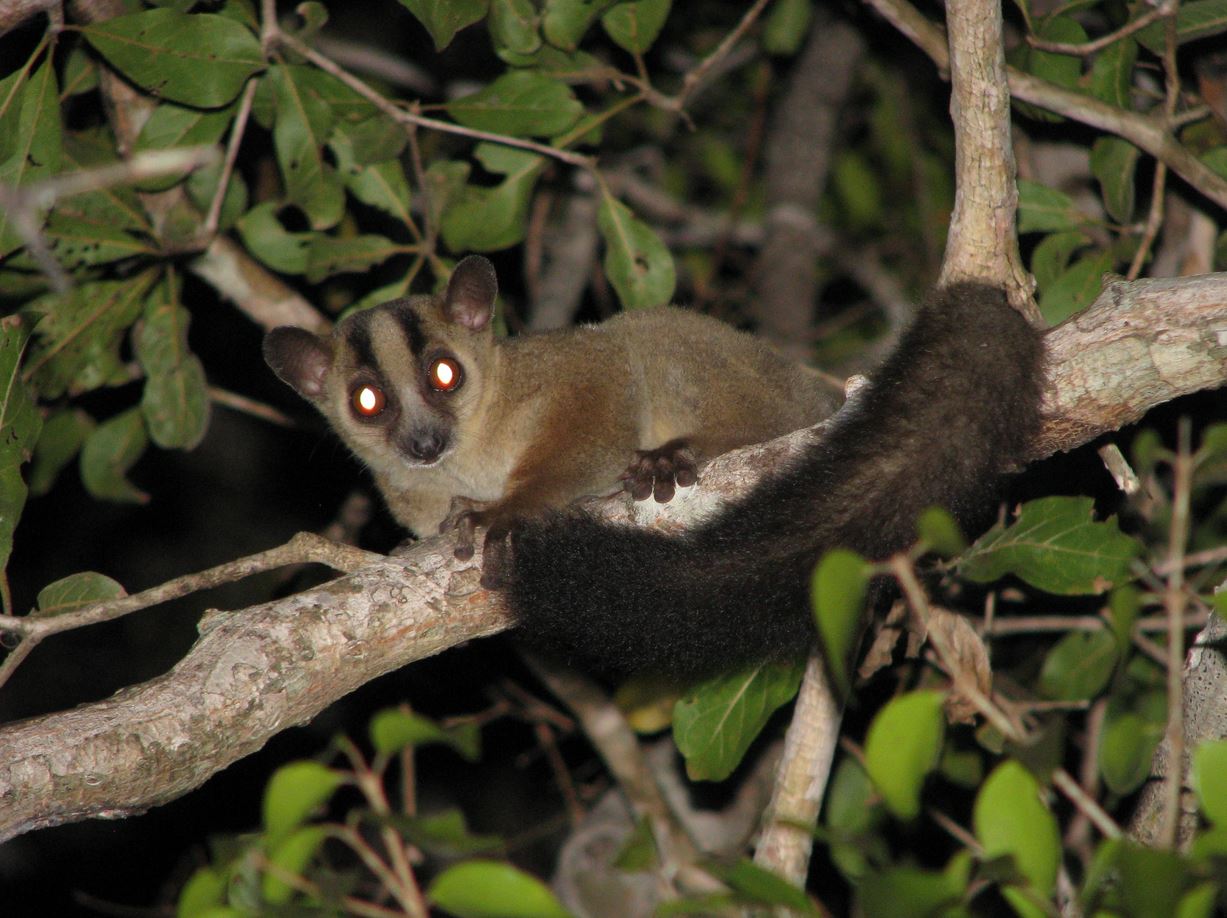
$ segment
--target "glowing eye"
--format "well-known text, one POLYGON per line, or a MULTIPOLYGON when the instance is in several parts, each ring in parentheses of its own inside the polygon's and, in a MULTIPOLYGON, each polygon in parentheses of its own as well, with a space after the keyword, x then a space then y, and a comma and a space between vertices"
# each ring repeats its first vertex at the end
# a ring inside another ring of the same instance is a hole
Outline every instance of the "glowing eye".
POLYGON ((382 413, 386 405, 386 398, 381 388, 368 384, 357 387, 352 393, 351 402, 354 410, 357 415, 364 418, 373 418, 382 413))
POLYGON ((438 358, 431 365, 429 371, 429 380, 433 388, 442 392, 452 391, 459 386, 462 377, 460 365, 456 360, 449 358, 438 358))

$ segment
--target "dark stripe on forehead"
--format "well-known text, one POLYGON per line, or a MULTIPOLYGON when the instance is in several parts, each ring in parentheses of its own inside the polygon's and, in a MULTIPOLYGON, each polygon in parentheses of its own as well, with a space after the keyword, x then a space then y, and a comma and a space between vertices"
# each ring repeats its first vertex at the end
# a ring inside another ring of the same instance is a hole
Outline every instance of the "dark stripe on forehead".
POLYGON ((368 310, 356 314, 347 321, 345 331, 346 341, 353 352, 359 365, 370 368, 376 367, 376 361, 371 340, 370 327, 372 316, 372 311, 368 310))
POLYGON ((399 324, 410 352, 415 358, 419 358, 425 346, 425 336, 421 327, 421 322, 415 311, 409 306, 409 299, 396 301, 392 314, 399 324))

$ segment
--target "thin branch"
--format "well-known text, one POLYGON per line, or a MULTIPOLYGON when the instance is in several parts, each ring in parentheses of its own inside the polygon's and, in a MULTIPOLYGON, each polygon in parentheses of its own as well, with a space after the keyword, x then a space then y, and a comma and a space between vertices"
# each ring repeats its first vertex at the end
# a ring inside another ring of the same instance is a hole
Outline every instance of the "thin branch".
POLYGON ((1119 41, 1144 29, 1161 18, 1174 16, 1176 9, 1176 3, 1164 2, 1159 6, 1114 31, 1084 43, 1067 43, 1045 40, 1028 33, 1026 37, 1027 44, 1038 50, 1077 56, 1090 56, 1119 41))

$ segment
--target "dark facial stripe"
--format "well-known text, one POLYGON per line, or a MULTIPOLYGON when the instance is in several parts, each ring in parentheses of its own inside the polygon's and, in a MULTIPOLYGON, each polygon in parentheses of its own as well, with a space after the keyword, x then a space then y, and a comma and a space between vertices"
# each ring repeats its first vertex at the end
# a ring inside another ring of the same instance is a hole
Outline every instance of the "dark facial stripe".
POLYGON ((361 366, 372 368, 376 366, 376 359, 372 347, 370 331, 371 310, 355 314, 347 323, 345 334, 348 345, 352 350, 361 366))
POLYGON ((415 312, 410 308, 407 300, 397 301, 396 307, 392 312, 401 328, 411 354, 416 358, 420 358, 425 346, 425 337, 422 331, 420 320, 415 312))

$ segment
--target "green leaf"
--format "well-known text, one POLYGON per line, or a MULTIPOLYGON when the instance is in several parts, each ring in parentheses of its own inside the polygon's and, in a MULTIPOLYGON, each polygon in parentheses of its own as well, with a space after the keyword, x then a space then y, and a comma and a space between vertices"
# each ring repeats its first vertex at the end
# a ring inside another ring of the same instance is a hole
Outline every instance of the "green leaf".
MULTIPOLYGON (((143 126, 135 144, 135 152, 216 144, 228 130, 235 114, 231 106, 213 112, 177 105, 169 102, 158 105, 143 126)), ((147 191, 160 191, 171 187, 184 179, 186 174, 151 179, 141 184, 141 189, 147 191)))
POLYGON ((671 0, 634 0, 617 4, 602 16, 602 24, 609 37, 620 47, 631 54, 642 54, 649 50, 659 35, 670 12, 671 0))
POLYGON ((531 71, 513 71, 503 75, 478 91, 447 104, 448 113, 460 124, 476 129, 515 136, 555 136, 573 126, 584 112, 583 106, 565 83, 531 71))
POLYGON ((544 9, 542 29, 546 40, 555 47, 567 51, 575 51, 581 38, 594 21, 619 1, 617 0, 546 0, 544 9))
POLYGON ((108 19, 84 26, 80 30, 93 47, 115 68, 151 94, 189 105, 210 108, 226 105, 237 96, 247 79, 265 66, 259 41, 249 29, 227 17, 211 14, 187 14, 168 9, 153 9, 147 11, 108 19))
POLYGON ((44 616, 54 616, 66 614, 95 603, 124 597, 128 595, 121 584, 102 574, 94 572, 80 572, 56 581, 41 590, 36 599, 37 613, 44 616))
POLYGON ((476 761, 480 756, 480 734, 475 724, 465 723, 449 729, 444 729, 425 718, 400 708, 389 708, 380 711, 372 717, 369 728, 372 743, 377 752, 384 755, 392 755, 407 747, 428 744, 444 744, 450 746, 468 761, 476 761))
POLYGON ((97 498, 111 501, 145 503, 149 496, 136 488, 125 476, 145 451, 148 441, 143 421, 139 409, 133 408, 109 419, 98 426, 86 439, 80 454, 80 470, 83 483, 90 494, 97 498))
POLYGON ((192 449, 202 440, 207 429, 211 405, 203 366, 198 358, 189 350, 187 336, 190 314, 181 304, 175 286, 169 281, 159 286, 146 304, 144 317, 135 334, 135 354, 147 376, 140 405, 151 439, 162 448, 192 449))
POLYGON ((1007 527, 996 526, 976 542, 960 561, 959 572, 975 582, 988 583, 1011 572, 1040 589, 1059 595, 1095 595, 1130 579, 1130 562, 1141 553, 1142 547, 1135 539, 1120 532, 1116 521, 1094 522, 1091 497, 1048 497, 1024 504, 1017 520, 1007 527))
POLYGON ((225 871, 211 867, 201 867, 194 872, 181 891, 176 906, 176 918, 218 918, 219 910, 223 908, 229 883, 229 877, 225 871))
POLYGON ((943 557, 952 557, 963 551, 968 545, 957 523, 947 510, 933 505, 922 512, 917 524, 920 539, 925 545, 927 549, 943 557))
POLYGON ((861 635, 869 577, 868 566, 862 557, 853 552, 843 549, 835 549, 826 553, 820 560, 813 573, 811 581, 811 600, 821 648, 829 670, 841 695, 847 695, 850 685, 848 670, 854 645, 861 635))
POLYGON ((1127 795, 1142 785, 1149 776, 1153 754, 1162 738, 1166 719, 1165 700, 1162 693, 1150 693, 1133 703, 1132 708, 1127 702, 1109 704, 1099 744, 1098 757, 1100 772, 1108 788, 1118 795, 1127 795))
POLYGON ((1056 700, 1075 701, 1094 698, 1108 685, 1119 657, 1118 645, 1114 635, 1107 628, 1092 632, 1075 631, 1068 634, 1053 647, 1046 656, 1039 678, 1039 690, 1044 697, 1056 700))
POLYGON ((454 252, 477 251, 492 251, 508 247, 522 241, 527 231, 527 215, 533 188, 546 163, 544 157, 512 148, 483 143, 476 148, 475 155, 489 171, 506 175, 505 180, 493 188, 466 185, 461 194, 444 210, 441 231, 446 244, 454 252))
POLYGON ((1093 96, 1112 105, 1126 109, 1131 109, 1131 96, 1133 80, 1133 72, 1137 56, 1137 42, 1131 37, 1127 37, 1114 43, 1095 56, 1091 71, 1091 92, 1093 96))
POLYGON ((793 914, 806 915, 817 915, 822 914, 810 900, 803 890, 771 871, 743 858, 728 866, 720 865, 709 865, 708 870, 736 892, 740 900, 758 905, 777 906, 787 909, 793 914))
POLYGON ((802 670, 798 664, 769 663, 714 678, 694 687, 675 705, 673 721, 674 740, 686 761, 687 773, 692 780, 723 781, 737 767, 750 745, 776 710, 794 697, 799 686, 802 670))
POLYGON ((344 213, 344 197, 342 183, 334 168, 324 158, 324 145, 336 122, 337 112, 319 89, 320 84, 312 68, 296 66, 280 66, 271 69, 266 78, 273 88, 276 110, 273 138, 279 167, 285 186, 287 202, 297 205, 306 215, 313 229, 324 229, 336 225, 344 213))
POLYGON ((1114 260, 1110 250, 1089 253, 1078 259, 1055 279, 1043 293, 1040 299, 1040 309, 1046 321, 1051 325, 1057 324, 1087 307, 1096 297, 1102 288, 1104 274, 1112 269, 1114 260))
POLYGON ((124 335, 141 313, 142 301, 154 279, 152 273, 121 281, 102 281, 83 284, 65 293, 50 293, 31 302, 25 310, 39 319, 35 328, 36 339, 26 364, 26 372, 31 374, 35 386, 44 398, 53 399, 65 394, 74 395, 104 386, 126 382, 129 378, 119 351, 124 335))
POLYGON ((306 272, 309 247, 317 234, 306 232, 287 232, 277 217, 278 206, 273 202, 267 202, 258 205, 238 220, 237 228, 245 246, 258 260, 277 271, 289 274, 302 274, 306 272))
POLYGON ((1033 232, 1052 232, 1076 229, 1087 221, 1078 209, 1069 195, 1030 180, 1020 179, 1018 183, 1019 201, 1018 232, 1022 234, 1033 232))
POLYGON ((1040 798, 1040 788, 1035 778, 1018 761, 1006 760, 991 773, 978 793, 973 810, 974 833, 984 849, 985 859, 1011 856, 1020 875, 1043 897, 1048 897, 1054 889, 1061 856, 1061 844, 1059 827, 1055 818, 1040 798))
POLYGON ((901 819, 912 820, 919 814, 921 789, 926 778, 938 761, 944 736, 943 693, 923 690, 911 692, 893 699, 875 716, 870 726, 865 743, 865 769, 879 791, 888 809, 901 819))
POLYGON ((843 874, 851 880, 858 880, 871 872, 871 864, 880 862, 877 856, 883 838, 873 830, 882 822, 884 811, 872 782, 862 766, 854 757, 844 757, 837 764, 825 796, 824 805, 825 821, 824 826, 832 860, 843 874))
POLYGON ((959 877, 946 872, 938 873, 907 867, 894 867, 866 876, 856 889, 857 914, 879 918, 912 918, 916 916, 939 916, 958 913, 949 911, 962 900, 967 882, 959 883, 959 877))
POLYGON ((50 214, 43 230, 48 249, 57 262, 66 269, 73 270, 156 254, 157 250, 151 242, 124 229, 107 216, 96 217, 77 212, 70 200, 50 214))
POLYGON ((484 17, 487 9, 488 0, 399 0, 426 28, 434 41, 436 49, 441 50, 448 46, 457 32, 484 17))
MULTIPOLYGON (((188 197, 200 212, 207 212, 211 206, 222 178, 223 163, 217 162, 193 171, 189 177, 185 187, 188 197)), ((231 172, 228 176, 218 220, 220 230, 224 232, 234 227, 248 207, 248 193, 246 184, 240 174, 231 172)))
POLYGON ((321 826, 307 826, 291 833, 285 838, 272 846, 268 853, 269 864, 276 869, 265 871, 260 882, 264 901, 272 905, 286 905, 297 890, 282 878, 284 874, 300 876, 327 838, 328 830, 321 826))
MULTIPOLYGON (((58 90, 54 67, 49 56, 23 82, 21 70, 0 82, 0 136, 12 139, 5 142, 3 149, 6 154, 0 164, 0 183, 15 186, 25 185, 59 171, 62 157, 62 132, 58 90)), ((15 231, 9 220, 7 208, 0 208, 0 258, 24 244, 25 240, 15 231)), ((42 207, 44 214, 50 205, 42 207)))
MULTIPOLYGON (((1082 60, 1080 56, 1031 49, 1028 71, 1045 80, 1070 89, 1076 88, 1082 72, 1082 60)), ((1086 43, 1088 37, 1086 31, 1076 20, 1065 16, 1055 16, 1045 20, 1036 30, 1037 37, 1047 41, 1076 44, 1086 43)))
MULTIPOLYGON (((63 198, 58 201, 55 210, 56 215, 105 225, 112 230, 126 230, 140 237, 151 238, 154 234, 153 226, 135 189, 121 184, 111 184, 104 187, 63 198)), ((63 150, 63 164, 65 171, 72 170, 81 171, 122 164, 116 152, 116 140, 109 130, 89 130, 69 134, 64 137, 63 150)))
POLYGON ((832 185, 841 207, 844 218, 852 229, 864 230, 878 224, 882 219, 886 206, 882 197, 882 182, 874 167, 865 156, 856 151, 844 150, 836 157, 832 173, 832 185))
POLYGON ((1131 647, 1133 627, 1141 611, 1141 599, 1139 591, 1131 583, 1116 588, 1110 593, 1108 613, 1109 625, 1122 655, 1126 655, 1131 647))
POLYGON ((1116 137, 1105 136, 1097 139, 1092 147, 1090 160, 1092 173, 1100 185, 1106 210, 1113 219, 1123 224, 1131 220, 1135 204, 1135 178, 1139 151, 1133 144, 1116 137))
MULTIPOLYGON (((1177 43, 1181 44, 1227 31, 1227 0, 1193 0, 1193 2, 1182 3, 1177 11, 1176 24, 1177 43)), ((1138 32, 1136 38, 1143 46, 1157 55, 1162 55, 1165 47, 1165 22, 1159 21, 1138 32)))
POLYGON ((22 379, 22 355, 29 336, 28 327, 19 316, 0 319, 0 573, 6 568, 11 554, 13 534, 26 502, 27 489, 20 467, 28 460, 40 434, 42 420, 31 395, 22 379))
POLYGON ((1194 751, 1193 762, 1192 783, 1202 811, 1210 821, 1220 826, 1227 826, 1227 740, 1205 741, 1194 751))
POLYGON ((1190 869, 1176 852, 1145 848, 1133 843, 1124 842, 1117 855, 1117 876, 1120 886, 1120 898, 1126 915, 1147 918, 1165 918, 1174 914, 1173 905, 1179 901, 1190 869))
POLYGON ((492 861, 473 860, 451 867, 434 879, 426 893, 435 905, 461 918, 569 918, 570 914, 542 882, 508 865, 492 861))
POLYGON ((630 210, 614 198, 604 197, 598 212, 598 226, 606 245, 604 269, 624 308, 630 309, 664 305, 671 301, 676 283, 675 268, 671 254, 651 228, 634 217, 630 210))
POLYGON ((33 495, 42 495, 49 491, 60 473, 77 454, 88 435, 96 425, 89 415, 78 409, 66 409, 51 415, 45 422, 36 444, 28 476, 29 489, 33 495))
POLYGON ((616 868, 627 873, 654 871, 660 868, 660 858, 653 834, 650 820, 645 816, 639 818, 614 859, 613 863, 616 868))
POLYGON ((1081 231, 1070 231, 1047 234, 1036 246, 1031 255, 1031 270, 1036 279, 1038 289, 1043 293, 1065 272, 1074 253, 1090 243, 1090 238, 1081 231))
POLYGON ((347 781, 344 774, 314 761, 296 761, 278 768, 266 785, 262 808, 263 827, 273 845, 277 844, 301 825, 347 781))
POLYGON ((436 814, 405 819, 400 817, 392 822, 395 828, 412 844, 437 857, 453 858, 494 851, 505 847, 501 838, 491 835, 475 835, 470 832, 461 811, 457 809, 449 809, 436 814))
POLYGON ((809 33, 813 14, 813 0, 781 0, 772 5, 764 23, 762 41, 764 49, 770 54, 790 57, 796 54, 809 33))
POLYGON ((1211 918, 1215 913, 1216 903, 1219 890, 1217 882, 1206 882, 1194 888, 1182 896, 1175 912, 1175 918, 1211 918))
POLYGON ((542 39, 539 33, 540 17, 532 0, 491 0, 488 26, 497 52, 507 51, 519 55, 531 55, 542 47, 542 39))
POLYGON ((307 249, 306 270, 305 275, 308 282, 317 284, 327 278, 346 273, 366 272, 373 266, 382 263, 395 255, 405 251, 405 246, 380 235, 365 234, 341 238, 319 235, 312 239, 307 249))

